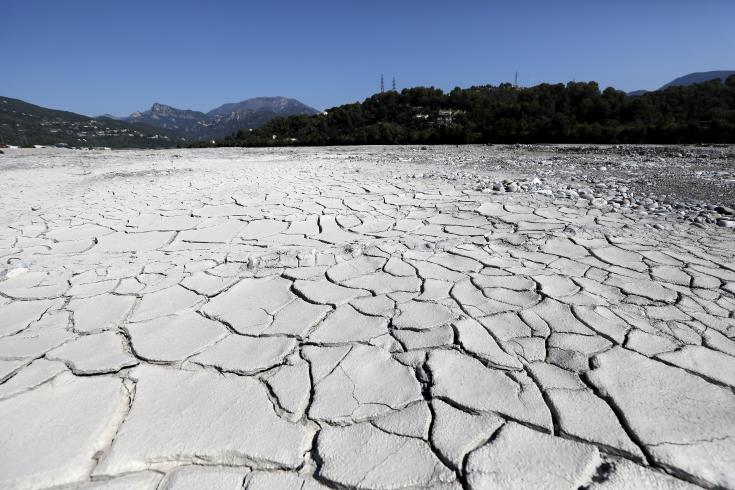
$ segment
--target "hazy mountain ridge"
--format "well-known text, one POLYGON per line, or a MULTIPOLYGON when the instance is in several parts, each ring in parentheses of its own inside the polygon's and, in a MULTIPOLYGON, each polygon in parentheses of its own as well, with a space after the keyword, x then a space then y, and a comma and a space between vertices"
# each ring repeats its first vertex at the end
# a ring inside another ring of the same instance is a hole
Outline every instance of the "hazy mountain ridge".
MULTIPOLYGON (((680 86, 688 86, 694 84, 701 83, 717 79, 724 83, 730 75, 735 75, 735 71, 731 70, 718 70, 720 71, 695 72, 679 77, 665 84, 657 90, 664 90, 671 87, 680 86)), ((637 90, 628 93, 629 96, 639 96, 651 91, 648 90, 637 90)))
POLYGON ((142 123, 176 132, 182 137, 196 139, 202 131, 202 121, 206 121, 207 117, 203 112, 188 110, 183 110, 159 103, 154 103, 149 111, 135 112, 126 117, 120 119, 132 123, 142 123))
POLYGON ((236 112, 250 111, 253 112, 272 112, 279 115, 311 115, 317 113, 317 110, 295 99, 277 96, 279 97, 259 97, 248 99, 234 103, 226 103, 208 112, 207 115, 212 117, 217 116, 224 116, 236 112))
POLYGON ((679 77, 664 85, 659 90, 663 90, 670 87, 679 86, 686 86, 698 83, 702 83, 708 81, 718 79, 723 83, 730 75, 735 75, 735 71, 719 70, 721 71, 697 72, 691 73, 681 77, 679 77))
POLYGON ((51 109, 29 103, 21 100, 0 96, 0 143, 10 145, 52 145, 61 144, 71 147, 102 147, 121 148, 172 147, 177 145, 180 140, 176 135, 164 129, 150 126, 146 124, 135 124, 103 116, 94 118, 71 112, 51 109))
MULTIPOLYGON (((479 125, 487 127, 482 131, 470 130, 479 122, 470 120, 478 109, 468 100, 475 98, 478 87, 458 91, 469 99, 456 101, 452 97, 433 108, 433 99, 445 97, 440 91, 418 87, 409 90, 410 98, 428 99, 427 103, 411 101, 388 111, 399 119, 387 121, 386 114, 372 114, 372 98, 367 99, 368 104, 354 115, 356 104, 340 106, 323 113, 294 99, 285 97, 258 97, 222 105, 207 112, 181 109, 155 102, 150 110, 132 113, 128 117, 102 116, 94 117, 46 108, 15 99, 0 96, 0 144, 17 145, 35 144, 46 145, 62 144, 76 147, 107 146, 117 148, 172 147, 179 144, 228 138, 232 144, 271 144, 273 134, 304 144, 351 144, 405 142, 481 142, 493 140, 515 140, 515 128, 518 117, 496 115, 479 125), (344 127, 334 117, 343 113, 353 122, 344 127), (501 116, 508 129, 498 133, 500 125, 496 119, 501 116), (365 127, 355 128, 355 120, 365 127)), ((543 122, 552 129, 552 137, 564 141, 623 141, 638 142, 674 139, 670 134, 659 135, 656 131, 626 123, 623 137, 610 139, 597 134, 603 126, 584 119, 588 116, 576 114, 562 114, 557 119, 543 122), (568 131, 570 125, 581 125, 579 134, 568 131)), ((672 97, 681 90, 665 90, 674 87, 688 87, 714 79, 725 80, 735 71, 717 71, 692 73, 675 79, 656 91, 637 91, 626 94, 631 98, 657 95, 658 99, 672 97)), ((712 141, 726 141, 731 119, 721 121, 712 115, 702 113, 700 119, 708 124, 717 119, 716 127, 697 127, 686 134, 687 138, 708 138, 712 141)), ((567 84, 584 97, 599 97, 597 85, 584 88, 585 84, 567 84)), ((715 85, 706 84, 691 94, 695 99, 709 90, 719 90, 715 85)), ((603 112, 621 101, 609 94, 610 99, 599 109, 603 112)), ((542 92, 552 86, 557 93, 563 85, 540 84, 536 89, 542 92)), ((384 96, 389 99, 398 92, 390 91, 384 96)), ((542 131, 537 137, 542 139, 550 136, 542 131)), ((696 111, 706 101, 691 106, 696 111)), ((508 89, 502 84, 497 90, 508 89)), ((676 99, 666 103, 676 105, 676 99)))
POLYGON ((302 115, 312 115, 318 113, 316 109, 310 107, 295 99, 284 97, 257 97, 233 103, 224 104, 206 113, 191 110, 179 109, 160 103, 154 103, 149 111, 136 112, 121 120, 134 123, 142 123, 176 132, 181 136, 190 139, 203 139, 220 138, 241 129, 248 129, 260 127, 275 117, 279 116, 302 115))

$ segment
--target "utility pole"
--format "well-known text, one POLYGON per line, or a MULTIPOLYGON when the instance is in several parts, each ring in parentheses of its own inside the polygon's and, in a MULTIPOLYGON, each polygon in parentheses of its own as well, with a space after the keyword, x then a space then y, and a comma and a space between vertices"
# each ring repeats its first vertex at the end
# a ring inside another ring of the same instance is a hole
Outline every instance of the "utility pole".
POLYGON ((384 79, 383 74, 381 74, 380 85, 380 92, 383 93, 384 91, 384 79))
POLYGON ((392 80, 392 91, 396 91, 396 84, 395 77, 393 77, 392 80))
POLYGON ((517 88, 518 88, 518 71, 516 71, 515 74, 515 78, 514 87, 517 88))

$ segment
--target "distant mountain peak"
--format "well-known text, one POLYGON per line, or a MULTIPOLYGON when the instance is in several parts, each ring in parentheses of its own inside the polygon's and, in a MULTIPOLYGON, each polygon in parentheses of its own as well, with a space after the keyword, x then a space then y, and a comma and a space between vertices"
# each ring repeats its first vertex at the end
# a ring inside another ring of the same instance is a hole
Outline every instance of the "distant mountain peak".
POLYGON ((192 117, 199 117, 202 113, 197 111, 187 110, 178 109, 168 105, 157 102, 153 103, 149 112, 160 116, 183 117, 191 118, 192 117))
POLYGON ((275 117, 297 115, 310 115, 318 113, 315 109, 308 106, 295 99, 281 96, 272 97, 257 97, 243 100, 238 102, 225 104, 207 113, 197 111, 180 109, 158 102, 153 103, 149 111, 135 112, 123 120, 135 123, 143 123, 173 131, 187 138, 194 139, 204 139, 219 138, 233 133, 240 129, 260 127, 275 117))
MULTIPOLYGON (((659 88, 658 90, 664 90, 671 87, 692 85, 718 79, 723 82, 733 75, 735 75, 735 71, 731 70, 721 70, 717 71, 695 72, 677 78, 659 88)), ((628 92, 628 96, 640 96, 650 92, 647 90, 637 90, 632 92, 628 92)))
POLYGON ((261 112, 271 112, 277 115, 293 115, 304 114, 308 115, 317 114, 317 110, 295 99, 282 96, 261 96, 240 101, 233 103, 224 104, 208 112, 207 115, 211 117, 223 116, 237 112, 244 112, 248 111, 261 112))
POLYGON ((730 75, 735 75, 735 71, 731 70, 720 70, 718 71, 694 72, 675 79, 660 88, 664 89, 675 86, 685 86, 698 83, 702 83, 713 80, 718 79, 724 82, 730 75))
POLYGON ((67 147, 111 147, 115 148, 146 147, 172 147, 182 140, 173 132, 165 131, 161 128, 143 124, 134 124, 108 114, 92 117, 65 111, 56 110, 32 104, 21 100, 4 97, 0 97, 0 142, 15 145, 59 145, 67 147))
POLYGON ((173 110, 178 110, 170 106, 156 102, 154 102, 151 107, 151 111, 156 112, 165 112, 173 110))

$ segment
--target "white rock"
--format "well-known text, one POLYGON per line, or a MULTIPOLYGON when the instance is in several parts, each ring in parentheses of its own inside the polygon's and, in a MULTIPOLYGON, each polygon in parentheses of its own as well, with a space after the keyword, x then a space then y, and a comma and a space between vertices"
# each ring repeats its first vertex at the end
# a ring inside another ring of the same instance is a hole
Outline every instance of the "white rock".
POLYGON ((24 391, 36 388, 42 384, 50 380, 67 370, 66 366, 62 363, 57 361, 51 361, 42 358, 34 361, 29 365, 20 370, 0 385, 0 399, 8 398, 24 391))
POLYGON ((24 366, 25 362, 18 360, 0 360, 0 384, 2 383, 13 374, 21 367, 24 366))
POLYGON ((303 354, 311 364, 312 377, 314 385, 314 398, 308 415, 313 419, 334 422, 347 422, 376 416, 404 407, 412 402, 422 399, 420 386, 410 369, 394 360, 389 353, 381 348, 357 344, 351 346, 327 348, 307 346, 302 349, 303 354))
POLYGON ((209 366, 213 366, 220 370, 240 374, 253 374, 270 368, 282 362, 288 354, 296 348, 296 341, 290 338, 278 337, 266 337, 256 338, 237 335, 229 335, 190 359, 192 362, 209 366))
POLYGON ((593 446, 578 443, 539 432, 509 421, 502 429, 495 440, 469 454, 466 469, 468 481, 472 489, 511 488, 577 488, 590 480, 600 459, 598 450, 593 446))
POLYGON ((386 259, 379 257, 371 257, 362 255, 353 260, 342 262, 330 268, 326 271, 326 275, 331 281, 339 283, 362 276, 373 273, 383 267, 386 263, 386 259))
POLYGON ((319 470, 321 477, 338 484, 368 489, 397 488, 425 488, 453 482, 456 476, 432 452, 427 443, 416 439, 388 434, 366 423, 344 427, 326 427, 321 430, 317 439, 317 450, 323 463, 319 470))
POLYGON ((708 378, 730 386, 735 387, 735 357, 698 345, 688 345, 676 351, 661 353, 657 357, 670 363, 700 374, 708 378))
POLYGON ((64 490, 68 489, 81 490, 127 490, 133 488, 137 490, 156 490, 162 478, 160 473, 152 471, 142 471, 104 480, 90 482, 81 484, 77 483, 62 487, 64 490))
POLYGON ((170 362, 181 361, 199 352, 224 337, 228 332, 226 328, 218 322, 207 319, 196 313, 191 312, 186 314, 172 316, 136 323, 127 324, 125 328, 129 333, 132 347, 136 355, 150 361, 159 362, 170 362))
POLYGON ((318 325, 309 336, 310 341, 318 343, 331 343, 367 341, 387 333, 388 320, 382 317, 368 316, 359 312, 349 305, 340 306, 318 325))
POLYGON ((468 351, 484 359, 493 365, 503 368, 515 370, 521 370, 523 366, 517 358, 513 355, 509 354, 501 348, 495 340, 482 325, 473 319, 469 318, 455 322, 455 327, 459 335, 459 340, 462 346, 468 351))
POLYGON ((282 471, 254 471, 246 478, 244 490, 277 490, 288 489, 311 490, 321 490, 329 488, 311 477, 297 473, 282 471))
POLYGON ((143 298, 135 308, 130 318, 131 322, 139 322, 178 313, 192 309, 203 302, 203 297, 180 286, 176 285, 169 288, 147 294, 143 298))
POLYGON ((637 271, 642 271, 647 269, 646 265, 642 262, 643 257, 636 252, 630 251, 612 246, 606 246, 608 247, 596 248, 591 250, 592 253, 601 260, 607 263, 630 269, 637 271))
POLYGON ((660 471, 655 471, 623 459, 615 459, 608 463, 612 466, 612 470, 608 474, 606 472, 604 481, 592 485, 592 488, 610 490, 637 490, 641 488, 656 490, 695 490, 701 487, 674 478, 667 474, 660 471))
POLYGON ((425 330, 394 330, 392 334, 407 350, 415 349, 423 349, 433 347, 453 344, 455 335, 454 331, 450 325, 444 325, 425 330))
POLYGON ((40 320, 21 332, 4 338, 0 338, 0 357, 11 359, 37 358, 51 349, 74 337, 72 333, 67 330, 69 326, 69 314, 65 312, 55 312, 46 315, 40 320))
POLYGON ((359 297, 371 295, 368 291, 344 287, 333 283, 327 280, 308 281, 298 280, 294 282, 294 289, 310 301, 317 303, 338 306, 359 297))
POLYGON ((439 304, 426 302, 411 301, 398 306, 400 314, 394 319, 393 323, 396 328, 401 328, 417 330, 423 330, 430 329, 445 324, 450 323, 455 315, 446 307, 439 304))
POLYGON ((433 382, 431 389, 432 396, 451 400, 456 404, 474 411, 502 413, 522 421, 542 427, 551 428, 551 416, 536 385, 524 373, 515 373, 516 379, 512 378, 503 371, 487 368, 478 361, 455 351, 435 350, 429 354, 428 366, 432 374, 433 382))
POLYGON ((644 457, 641 451, 630 439, 621 426, 611 408, 601 399, 596 396, 589 390, 552 389, 547 391, 547 396, 557 412, 561 430, 570 435, 582 440, 616 449, 625 453, 640 461, 644 461, 644 457))
POLYGON ((377 427, 392 434, 417 438, 427 440, 429 435, 429 430, 432 419, 432 415, 428 406, 425 402, 421 401, 408 406, 400 411, 394 412, 373 420, 372 423, 377 427))
POLYGON ((75 374, 99 374, 116 372, 123 368, 137 365, 139 361, 130 354, 125 348, 126 340, 121 334, 109 331, 101 333, 83 336, 76 339, 48 352, 45 356, 51 360, 59 360, 67 363, 75 374))
POLYGON ((386 295, 378 295, 376 296, 362 297, 354 299, 350 303, 355 309, 362 313, 367 315, 388 317, 392 316, 395 306, 395 302, 386 295))
POLYGON ((109 294, 105 294, 96 297, 80 299, 74 299, 69 302, 67 308, 74 312, 74 327, 77 332, 90 332, 112 328, 120 325, 123 320, 131 311, 135 302, 135 297, 109 294))
POLYGON ((636 435, 659 464, 689 474, 714 485, 735 486, 735 475, 730 471, 735 465, 735 396, 731 391, 711 384, 682 370, 649 359, 641 355, 617 347, 596 357, 598 365, 589 375, 592 382, 615 403, 636 435))
POLYGON ((240 232, 239 237, 245 240, 250 240, 268 237, 284 232, 288 226, 286 222, 268 219, 256 220, 252 221, 240 232))
POLYGON ((48 309, 59 302, 52 300, 40 300, 36 301, 15 301, 5 305, 0 305, 0 318, 4 318, 0 325, 0 336, 10 335, 18 332, 29 326, 33 321, 37 321, 48 309))
POLYGON ((211 275, 201 271, 193 274, 182 281, 181 284, 185 287, 205 296, 213 296, 220 293, 237 281, 232 278, 228 278, 211 275))
POLYGON ((187 466, 180 466, 167 473, 157 489, 162 490, 194 490, 209 489, 232 490, 240 490, 246 477, 250 470, 247 468, 225 467, 187 466))
POLYGON ((503 419, 493 414, 472 414, 453 407, 440 399, 432 400, 434 415, 434 422, 431 428, 431 439, 433 444, 446 460, 450 462, 456 469, 462 470, 465 455, 487 441, 504 423, 503 419))
POLYGON ((209 301, 201 310, 207 315, 225 321, 240 333, 247 334, 260 332, 270 324, 271 320, 270 316, 291 302, 295 297, 290 290, 290 281, 277 277, 243 279, 231 288, 209 301))
POLYGON ((127 410, 128 397, 121 381, 117 378, 101 376, 80 378, 69 374, 64 374, 38 388, 0 402, 0 429, 3 451, 8 457, 0 458, 0 486, 7 488, 35 488, 66 484, 85 479, 94 466, 97 452, 105 450, 127 410))
POLYGON ((235 219, 229 219, 218 223, 213 226, 206 226, 206 223, 195 229, 184 231, 178 234, 177 239, 182 241, 200 243, 228 243, 247 225, 245 222, 235 219))
POLYGON ((116 232, 100 237, 97 244, 92 251, 96 253, 140 252, 154 250, 162 247, 169 243, 174 237, 174 232, 161 232, 129 233, 116 232))
POLYGON ((242 465, 255 460, 264 465, 296 468, 302 461, 302 456, 311 443, 311 432, 301 425, 288 422, 275 414, 264 387, 252 378, 229 375, 223 376, 207 372, 186 372, 163 367, 140 366, 131 373, 137 381, 134 403, 111 448, 104 456, 95 470, 95 475, 110 475, 140 470, 170 461, 185 463, 205 459, 211 464, 242 465), (232 430, 239 426, 244 430, 232 430))
POLYGON ((302 416, 306 409, 310 400, 311 392, 311 382, 308 363, 303 362, 298 362, 292 365, 287 364, 267 372, 263 374, 263 379, 268 385, 273 392, 282 408, 294 415, 294 419, 298 419, 302 416))
POLYGON ((382 271, 376 272, 342 282, 346 286, 352 288, 369 290, 376 294, 382 294, 396 292, 419 292, 421 288, 421 281, 416 277, 411 276, 401 277, 396 277, 382 271))

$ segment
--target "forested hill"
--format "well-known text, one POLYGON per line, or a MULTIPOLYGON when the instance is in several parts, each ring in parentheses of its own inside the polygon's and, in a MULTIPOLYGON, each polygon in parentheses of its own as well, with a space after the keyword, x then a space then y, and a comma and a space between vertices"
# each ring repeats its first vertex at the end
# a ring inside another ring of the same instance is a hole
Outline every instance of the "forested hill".
POLYGON ((722 82, 718 80, 682 87, 672 87, 633 97, 611 87, 601 91, 596 83, 543 84, 527 88, 517 88, 509 84, 454 89, 447 94, 436 88, 413 88, 376 94, 362 102, 340 106, 313 116, 295 116, 274 119, 259 129, 243 130, 215 143, 216 146, 340 145, 379 144, 500 143, 658 143, 735 142, 735 75, 722 82))
POLYGON ((25 102, 21 100, 0 96, 0 145, 61 145, 69 147, 151 148, 174 147, 182 141, 175 135, 165 130, 142 124, 132 124, 105 117, 93 118, 75 113, 50 109, 25 102))

